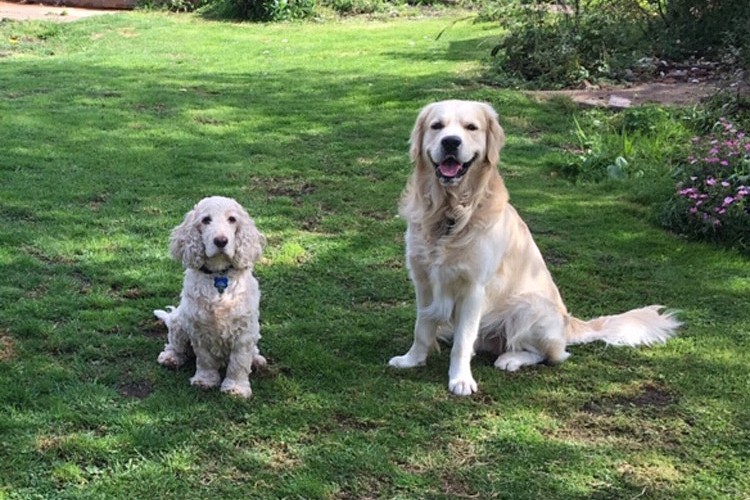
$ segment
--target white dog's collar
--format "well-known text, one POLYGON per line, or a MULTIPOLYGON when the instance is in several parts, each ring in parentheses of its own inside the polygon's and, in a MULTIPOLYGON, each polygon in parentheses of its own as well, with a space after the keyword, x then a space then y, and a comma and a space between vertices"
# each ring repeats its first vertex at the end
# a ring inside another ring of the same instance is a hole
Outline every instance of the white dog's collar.
POLYGON ((221 270, 213 271, 209 269, 204 265, 199 270, 206 274, 213 276, 214 286, 218 291, 220 295, 228 288, 229 284, 229 279, 227 275, 228 271, 233 268, 230 266, 221 270))

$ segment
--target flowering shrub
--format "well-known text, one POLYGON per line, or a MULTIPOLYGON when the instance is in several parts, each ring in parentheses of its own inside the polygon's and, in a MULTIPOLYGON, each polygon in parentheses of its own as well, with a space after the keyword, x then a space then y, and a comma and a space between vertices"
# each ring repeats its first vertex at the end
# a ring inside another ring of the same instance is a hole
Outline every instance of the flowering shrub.
POLYGON ((685 235, 726 243, 750 253, 750 137, 722 118, 709 136, 692 138, 691 154, 683 165, 674 172, 677 182, 675 192, 664 214, 665 225, 685 235))

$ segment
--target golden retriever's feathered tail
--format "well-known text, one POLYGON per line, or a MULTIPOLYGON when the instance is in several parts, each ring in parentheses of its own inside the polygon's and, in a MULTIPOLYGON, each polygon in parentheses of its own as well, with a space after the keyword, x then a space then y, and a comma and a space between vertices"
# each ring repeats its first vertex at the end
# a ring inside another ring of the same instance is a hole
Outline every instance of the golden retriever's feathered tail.
POLYGON ((597 341, 602 341, 611 345, 623 345, 627 346, 648 345, 656 343, 663 343, 674 334, 681 323, 675 316, 674 312, 660 312, 663 306, 654 305, 632 310, 617 315, 604 316, 585 321, 569 316, 565 331, 565 335, 568 345, 587 343, 597 341))

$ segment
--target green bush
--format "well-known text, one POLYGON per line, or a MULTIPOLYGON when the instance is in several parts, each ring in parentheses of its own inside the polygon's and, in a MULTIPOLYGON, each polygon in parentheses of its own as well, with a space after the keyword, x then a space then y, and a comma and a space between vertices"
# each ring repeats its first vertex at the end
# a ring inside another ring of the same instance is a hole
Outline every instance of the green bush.
POLYGON ((659 14, 658 20, 651 23, 650 37, 658 41, 665 56, 678 59, 693 56, 714 58, 729 63, 750 65, 750 2, 746 0, 649 0, 659 14))
POLYGON ((322 3, 332 9, 337 13, 341 15, 349 15, 368 14, 380 12, 384 12, 392 4, 384 0, 327 0, 322 3))
POLYGON ((264 22, 294 20, 312 17, 315 13, 316 0, 217 0, 209 4, 202 12, 206 17, 264 22))
POLYGON ((518 79, 537 87, 561 87, 574 85, 584 80, 592 81, 617 78, 630 65, 644 53, 643 46, 642 12, 632 2, 615 0, 598 0, 573 9, 556 7, 538 0, 527 3, 490 3, 482 12, 480 19, 498 19, 508 32, 492 53, 498 56, 493 64, 496 75, 518 79))
POLYGON ((168 10, 174 12, 193 12, 210 3, 211 0, 140 0, 137 4, 138 7, 144 9, 168 10))
POLYGON ((716 93, 711 96, 698 106, 694 107, 689 117, 696 132, 700 134, 710 133, 718 123, 723 119, 728 119, 738 128, 742 130, 750 130, 750 95, 739 89, 733 90, 723 90, 716 93))

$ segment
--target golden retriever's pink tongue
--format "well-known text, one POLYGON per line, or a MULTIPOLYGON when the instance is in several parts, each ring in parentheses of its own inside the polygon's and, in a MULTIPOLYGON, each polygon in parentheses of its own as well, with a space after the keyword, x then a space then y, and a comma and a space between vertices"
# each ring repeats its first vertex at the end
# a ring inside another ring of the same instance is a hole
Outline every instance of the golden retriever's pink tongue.
POLYGON ((441 163, 437 168, 444 177, 455 177, 458 173, 461 167, 461 163, 453 159, 448 159, 441 163))

